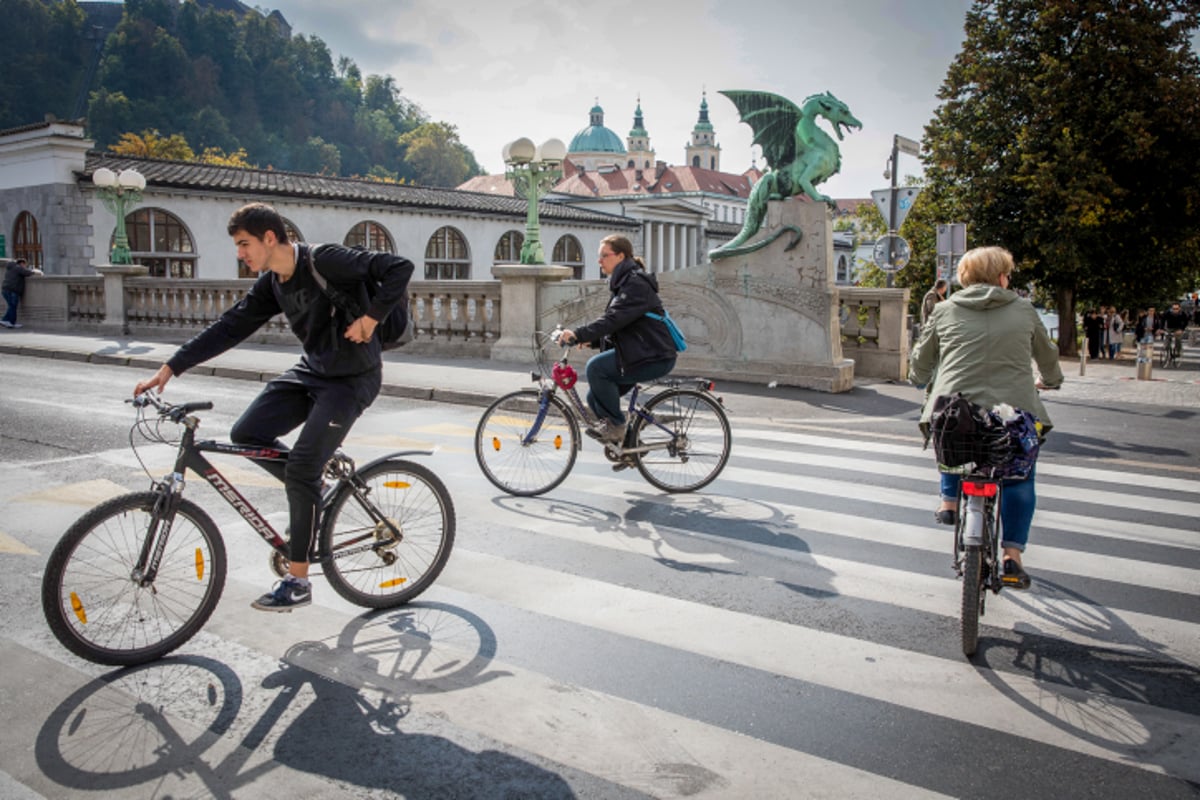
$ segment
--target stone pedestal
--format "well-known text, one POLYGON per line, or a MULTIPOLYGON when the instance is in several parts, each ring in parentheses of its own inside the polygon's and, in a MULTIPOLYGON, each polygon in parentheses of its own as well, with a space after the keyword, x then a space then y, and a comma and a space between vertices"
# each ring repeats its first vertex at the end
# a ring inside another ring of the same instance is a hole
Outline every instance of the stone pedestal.
POLYGON ((561 281, 574 275, 570 267, 548 265, 494 265, 492 275, 501 281, 501 330, 499 339, 492 345, 490 357, 494 360, 525 363, 531 363, 533 335, 542 310, 539 303, 540 288, 543 284, 561 281))
POLYGON ((102 332, 124 335, 129 334, 125 314, 125 305, 124 282, 127 277, 142 277, 149 273, 148 267, 140 265, 122 265, 105 264, 93 266, 97 273, 104 278, 105 317, 101 325, 102 332))
POLYGON ((838 289, 835 285, 831 213, 825 204, 792 199, 770 203, 762 227, 749 245, 778 236, 755 252, 726 258, 705 266, 659 275, 662 297, 689 339, 689 349, 680 356, 676 374, 696 373, 715 377, 725 375, 741 380, 811 388, 831 392, 849 391, 853 386, 854 362, 843 357, 838 316, 838 289), (799 242, 789 226, 800 231, 799 242))

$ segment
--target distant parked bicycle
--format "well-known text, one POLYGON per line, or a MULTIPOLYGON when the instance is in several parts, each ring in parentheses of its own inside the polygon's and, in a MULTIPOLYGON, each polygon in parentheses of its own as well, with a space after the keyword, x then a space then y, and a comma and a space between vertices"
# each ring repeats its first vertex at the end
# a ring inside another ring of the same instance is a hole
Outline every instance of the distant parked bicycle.
MULTIPOLYGON (((249 501, 205 458, 204 453, 235 455, 258 461, 287 461, 288 451, 195 439, 200 420, 193 413, 212 408, 211 401, 170 405, 151 392, 132 400, 138 413, 129 437, 132 448, 136 431, 149 441, 175 445, 159 429, 168 422, 184 426, 172 472, 152 482, 149 490, 118 496, 90 510, 70 527, 49 556, 42 586, 43 611, 53 634, 70 651, 93 662, 112 665, 135 665, 158 659, 185 643, 202 628, 220 600, 226 573, 226 548, 216 524, 195 502, 182 498, 188 470, 204 478, 272 548, 271 567, 282 578, 288 571, 287 543, 249 501)), ((315 559, 333 589, 348 601, 369 608, 394 608, 415 598, 431 585, 448 561, 455 536, 455 514, 451 497, 442 482, 428 468, 402 459, 422 451, 395 452, 360 467, 340 451, 326 464, 315 559)))
POLYGON ((1162 347, 1160 351, 1160 363, 1162 367, 1177 367, 1182 359, 1182 343, 1184 330, 1163 330, 1162 347))
MULTIPOLYGON (((597 422, 574 388, 579 376, 569 362, 571 347, 566 345, 557 361, 547 351, 559 345, 560 329, 550 333, 534 333, 533 346, 536 368, 531 375, 538 388, 521 390, 499 397, 483 414, 475 433, 475 452, 478 463, 488 480, 505 492, 520 496, 536 496, 557 487, 570 473, 582 444, 581 429, 597 422)), ((731 448, 730 427, 720 399, 710 393, 714 385, 705 379, 666 379, 656 384, 665 388, 642 402, 642 386, 632 388, 628 402, 628 429, 622 443, 605 443, 605 454, 617 470, 633 466, 654 486, 668 492, 694 491, 710 484, 726 466, 731 448)))

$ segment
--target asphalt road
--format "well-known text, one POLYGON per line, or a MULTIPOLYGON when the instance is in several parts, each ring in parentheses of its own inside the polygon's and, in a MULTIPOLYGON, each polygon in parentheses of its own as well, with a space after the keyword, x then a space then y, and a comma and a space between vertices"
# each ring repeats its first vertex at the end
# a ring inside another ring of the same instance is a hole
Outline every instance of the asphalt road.
MULTIPOLYGON (((232 561, 225 594, 214 618, 174 659, 117 673, 74 659, 51 638, 41 618, 38 593, 46 555, 68 524, 101 498, 148 483, 129 447, 130 409, 123 402, 140 371, 4 355, 0 361, 0 651, 5 653, 0 679, 0 796, 256 797, 287 793, 307 797, 596 797, 1001 796, 1194 797, 1200 788, 1200 450, 1192 409, 1121 403, 1077 395, 1048 398, 1057 427, 1039 466, 1039 511, 1028 559, 1036 588, 990 601, 979 657, 968 663, 958 651, 958 584, 950 570, 946 531, 930 524, 935 474, 913 431, 920 396, 912 387, 879 385, 835 397, 791 390, 731 401, 735 454, 719 481, 695 495, 662 495, 631 472, 614 473, 588 442, 573 475, 546 498, 512 498, 482 479, 470 446, 480 408, 381 397, 351 434, 346 449, 360 460, 394 449, 437 447, 423 462, 441 476, 455 497, 460 538, 440 582, 409 609, 366 615, 318 583, 313 607, 275 618, 247 608, 270 583, 266 549, 204 485, 187 489, 220 523, 232 561)), ((247 381, 185 375, 167 390, 176 399, 211 399, 202 431, 219 439, 259 387, 247 381)), ((254 501, 283 519, 282 493, 264 473, 233 461, 228 472, 254 501)), ((162 445, 137 449, 154 474, 171 452, 162 445)))

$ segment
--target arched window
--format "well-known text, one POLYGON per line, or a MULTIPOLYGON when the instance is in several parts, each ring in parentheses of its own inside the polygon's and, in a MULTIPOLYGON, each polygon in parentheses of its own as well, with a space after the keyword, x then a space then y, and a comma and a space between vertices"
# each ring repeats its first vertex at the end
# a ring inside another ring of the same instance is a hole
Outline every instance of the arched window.
POLYGON ((149 267, 149 277, 195 278, 196 255, 192 237, 181 220, 166 210, 152 208, 142 208, 129 213, 124 220, 133 262, 149 267))
POLYGON ((697 168, 700 167, 700 157, 701 156, 697 155, 692 157, 692 166, 697 168))
POLYGON ((524 242, 524 234, 515 230, 510 230, 503 235, 496 245, 494 256, 495 262, 518 262, 520 258, 520 252, 524 242))
POLYGON ((345 237, 343 244, 348 247, 358 247, 373 251, 391 253, 395 253, 395 246, 392 238, 383 226, 373 221, 364 221, 354 226, 345 237))
POLYGON ((425 278, 431 280, 465 280, 470 278, 470 256, 466 241, 461 232, 449 225, 437 230, 428 241, 425 252, 425 278))
POLYGON ((836 283, 849 283, 850 279, 847 257, 843 255, 838 257, 836 283))
POLYGON ((36 219, 30 212, 23 211, 18 216, 15 222, 13 232, 13 246, 12 259, 26 258, 29 267, 42 267, 42 245, 36 219))
POLYGON ((577 238, 569 234, 561 237, 557 240, 553 250, 552 262, 557 265, 569 266, 574 269, 574 279, 581 279, 583 275, 583 259, 581 246, 577 238))

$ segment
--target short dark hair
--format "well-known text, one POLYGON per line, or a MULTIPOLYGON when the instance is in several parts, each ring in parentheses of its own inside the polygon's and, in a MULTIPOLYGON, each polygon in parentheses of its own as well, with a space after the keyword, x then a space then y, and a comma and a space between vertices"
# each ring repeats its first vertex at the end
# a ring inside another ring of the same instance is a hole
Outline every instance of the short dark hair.
POLYGON ((244 205, 230 217, 227 227, 228 235, 233 236, 243 230, 260 241, 268 230, 274 232, 279 243, 286 243, 288 239, 285 225, 282 216, 272 207, 264 203, 257 202, 244 205))
POLYGON ((16 259, 15 263, 20 264, 26 264, 27 262, 26 258, 22 257, 20 257, 16 259))
POLYGON ((945 279, 940 278, 935 281, 934 290, 944 288, 948 285, 945 279))

